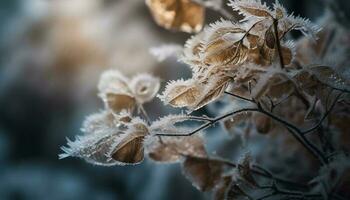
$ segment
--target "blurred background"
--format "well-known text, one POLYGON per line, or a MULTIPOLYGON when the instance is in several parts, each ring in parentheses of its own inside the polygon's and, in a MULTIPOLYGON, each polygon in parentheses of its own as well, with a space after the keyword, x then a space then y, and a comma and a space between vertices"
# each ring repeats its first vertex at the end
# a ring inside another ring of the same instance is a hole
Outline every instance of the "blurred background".
MULTIPOLYGON (((183 44, 189 34, 171 32, 158 27, 154 22, 143 0, 0 0, 0 29, 1 41, 0 56, 0 200, 49 200, 62 199, 107 200, 126 199, 130 200, 149 199, 208 199, 211 195, 198 192, 181 174, 180 165, 158 165, 147 160, 142 165, 122 167, 106 167, 94 166, 78 159, 58 160, 58 154, 61 153, 60 147, 66 143, 66 137, 71 138, 80 133, 80 126, 85 116, 101 109, 103 105, 97 96, 97 81, 102 71, 111 68, 116 68, 129 76, 141 72, 149 72, 158 76, 163 80, 163 85, 166 80, 190 76, 190 72, 186 67, 172 59, 159 63, 149 53, 149 48, 166 43, 174 43, 183 44)), ((281 0, 286 7, 298 14, 315 19, 325 10, 321 1, 281 0)), ((175 111, 163 106, 156 100, 146 106, 146 110, 153 110, 149 113, 153 120, 163 113, 175 111)), ((215 13, 207 11, 207 22, 217 18, 215 13)), ((212 139, 208 145, 216 146, 220 141, 212 139)), ((344 0, 344 5, 349 5, 348 1, 344 0)))

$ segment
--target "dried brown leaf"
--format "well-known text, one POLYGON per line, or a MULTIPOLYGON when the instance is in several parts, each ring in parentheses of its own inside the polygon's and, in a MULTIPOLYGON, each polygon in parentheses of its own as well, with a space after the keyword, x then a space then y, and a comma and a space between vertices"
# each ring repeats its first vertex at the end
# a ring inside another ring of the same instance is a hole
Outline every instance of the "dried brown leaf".
POLYGON ((215 44, 215 46, 211 46, 205 50, 204 63, 208 65, 218 65, 216 64, 224 65, 231 64, 238 65, 246 61, 248 53, 248 48, 240 43, 241 42, 236 42, 232 45, 229 46, 225 45, 221 45, 224 43, 222 42, 215 44))
POLYGON ((273 49, 274 49, 276 44, 276 40, 272 24, 266 31, 265 34, 265 43, 268 48, 273 49))
POLYGON ((209 84, 210 88, 203 92, 206 94, 200 98, 200 102, 199 100, 194 107, 194 110, 196 110, 219 98, 223 93, 226 89, 231 79, 230 77, 224 77, 213 83, 215 84, 210 85, 209 84))
POLYGON ((167 91, 167 95, 163 97, 167 103, 168 102, 171 105, 175 107, 182 107, 191 106, 195 104, 199 97, 201 93, 200 89, 198 85, 186 85, 188 84, 183 85, 179 84, 180 85, 175 85, 169 90, 171 91, 167 91))
POLYGON ((142 161, 144 157, 144 154, 143 141, 146 135, 148 135, 148 131, 146 126, 142 124, 134 124, 132 130, 126 137, 121 140, 111 153, 111 157, 115 160, 124 163, 130 164, 134 164, 138 163, 142 161))
POLYGON ((118 113, 122 111, 122 110, 126 110, 130 112, 132 112, 136 105, 136 101, 135 98, 129 95, 125 94, 121 94, 107 93, 105 99, 104 99, 106 104, 108 108, 112 110, 116 113, 118 113))

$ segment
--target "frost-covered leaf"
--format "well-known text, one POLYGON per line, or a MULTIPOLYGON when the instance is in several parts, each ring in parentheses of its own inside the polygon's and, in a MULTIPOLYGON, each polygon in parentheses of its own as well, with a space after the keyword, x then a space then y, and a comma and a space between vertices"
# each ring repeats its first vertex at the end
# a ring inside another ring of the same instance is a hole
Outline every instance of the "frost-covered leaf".
POLYGON ((108 70, 101 75, 100 80, 98 86, 99 92, 99 96, 104 101, 106 108, 113 110, 116 114, 123 110, 132 111, 136 105, 136 100, 132 94, 128 85, 128 83, 131 81, 117 70, 108 70))
POLYGON ((169 104, 174 107, 189 107, 194 105, 198 99, 198 98, 201 94, 202 93, 200 85, 193 80, 191 79, 190 79, 185 81, 181 80, 169 82, 160 98, 165 104, 169 104))
POLYGON ((182 167, 184 175, 189 179, 196 188, 202 191, 209 191, 213 189, 217 184, 220 180, 223 172, 223 163, 218 161, 203 157, 194 157, 188 156, 183 163, 182 167))
POLYGON ((146 151, 149 157, 153 160, 159 162, 178 162, 185 156, 196 156, 205 157, 206 153, 204 145, 203 140, 200 136, 194 135, 195 136, 169 137, 165 137, 159 138, 155 136, 148 138, 145 145, 146 147, 146 151))
POLYGON ((176 30, 186 32, 197 32, 201 30, 203 26, 205 10, 203 6, 191 0, 146 0, 146 3, 150 10, 154 19, 158 25, 163 27, 167 29, 176 30))
POLYGON ((160 87, 160 80, 157 78, 149 74, 139 74, 135 76, 131 80, 130 84, 130 88, 138 103, 142 104, 151 101, 156 95, 157 94, 160 87))
POLYGON ((68 140, 67 147, 62 147, 63 153, 59 155, 60 159, 68 157, 79 157, 84 159, 88 162, 99 165, 113 165, 118 163, 107 155, 112 145, 114 144, 117 139, 123 137, 124 127, 118 126, 116 119, 112 113, 107 111, 103 111, 101 112, 87 117, 83 124, 82 131, 86 134, 82 136, 77 136, 75 141, 68 140))
POLYGON ((208 65, 228 65, 226 64, 238 65, 244 62, 247 58, 248 48, 240 43, 239 41, 232 43, 224 39, 219 39, 215 41, 214 41, 208 45, 204 51, 205 53, 203 57, 203 62, 208 65))
POLYGON ((82 136, 78 136, 74 142, 69 140, 68 141, 68 147, 62 147, 64 153, 60 154, 59 158, 74 157, 79 157, 84 159, 88 162, 98 165, 105 165, 109 166, 119 164, 134 164, 143 160, 143 137, 148 134, 148 129, 142 120, 138 118, 131 118, 130 114, 122 112, 119 116, 108 111, 102 111, 101 113, 92 115, 85 120, 82 130, 86 133, 82 136))
POLYGON ((101 76, 100 81, 98 87, 99 91, 99 95, 105 104, 106 108, 110 109, 116 113, 118 113, 124 110, 131 112, 133 111, 135 107, 152 100, 157 93, 160 87, 160 83, 159 79, 149 74, 140 74, 135 76, 130 79, 126 77, 117 70, 111 70, 104 72, 101 76))
POLYGON ((273 13, 270 9, 266 4, 261 2, 261 0, 230 0, 228 5, 232 7, 233 9, 246 16, 249 17, 253 16, 258 17, 272 17, 272 13, 273 13))
POLYGON ((208 83, 204 86, 204 90, 203 95, 199 97, 195 106, 192 106, 191 109, 196 110, 218 99, 223 93, 226 89, 231 79, 230 77, 224 77, 216 79, 213 76, 212 78, 209 83, 208 83))
POLYGON ((125 94, 106 93, 106 94, 100 96, 103 96, 103 100, 108 108, 112 110, 116 113, 118 113, 122 111, 122 110, 133 111, 136 105, 136 101, 135 98, 129 95, 125 94))
POLYGON ((296 17, 291 14, 287 16, 280 20, 279 24, 279 29, 281 29, 283 33, 284 32, 293 30, 297 30, 304 34, 305 36, 313 38, 315 41, 317 38, 317 34, 321 29, 320 27, 314 24, 308 19, 300 17, 296 17))
POLYGON ((114 146, 112 146, 112 151, 109 153, 113 159, 119 162, 127 164, 135 164, 139 163, 143 160, 144 156, 144 152, 143 141, 146 135, 148 135, 148 131, 147 127, 143 124, 141 123, 137 123, 139 124, 133 124, 126 133, 126 136, 118 143, 114 146))

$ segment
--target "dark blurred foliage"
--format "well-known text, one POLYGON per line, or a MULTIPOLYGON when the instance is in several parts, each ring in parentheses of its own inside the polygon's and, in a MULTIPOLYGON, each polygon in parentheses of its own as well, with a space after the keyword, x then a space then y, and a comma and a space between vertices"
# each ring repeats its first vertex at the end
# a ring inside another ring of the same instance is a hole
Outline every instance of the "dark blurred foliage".
MULTIPOLYGON (((0 25, 1 44, 5 44, 0 50, 0 162, 0 199, 11 200, 77 199, 92 200, 99 199, 103 200, 116 199, 199 199, 206 198, 210 196, 200 194, 181 174, 180 168, 176 165, 157 165, 148 161, 138 166, 118 167, 105 167, 93 166, 77 159, 57 160, 61 145, 66 144, 65 136, 72 137, 79 132, 80 125, 87 113, 97 111, 102 105, 97 99, 94 87, 87 96, 78 100, 73 95, 74 82, 69 82, 67 77, 68 84, 58 87, 53 87, 46 84, 51 81, 40 81, 46 78, 35 73, 39 72, 24 68, 18 68, 13 70, 25 70, 17 77, 18 72, 11 72, 11 66, 7 65, 9 61, 9 54, 14 54, 8 46, 8 33, 7 28, 20 13, 21 2, 17 0, 1 0, 0 5, 0 25), (44 89, 49 86, 49 95, 38 89, 44 89), (27 78, 39 82, 32 84, 27 78)), ((290 0, 288 1, 281 1, 288 9, 314 20, 324 11, 323 1, 317 0, 290 0)), ((148 20, 147 24, 156 31, 151 34, 158 34, 159 41, 183 42, 187 34, 170 33, 156 26, 153 22, 141 0, 140 7, 130 12, 136 15, 141 15, 144 20, 148 20)), ((177 64, 166 62, 167 68, 158 68, 153 71, 164 79, 177 79, 179 75, 177 71, 168 67, 178 67, 177 64)), ((345 6, 349 8, 349 2, 345 0, 338 4, 329 0, 332 4, 334 9, 339 9, 345 6)), ((339 13, 339 18, 347 19, 348 12, 339 13)), ((53 79, 67 74, 52 74, 53 79)), ((99 73, 93 73, 93 81, 97 80, 99 73)), ((155 104, 148 107, 160 110, 155 104)), ((215 19, 211 12, 208 13, 210 19, 215 19)), ((109 5, 116 2, 110 0, 105 3, 109 5)), ((60 77, 60 81, 66 81, 65 77, 60 77)), ((128 23, 127 18, 124 23, 128 23)))

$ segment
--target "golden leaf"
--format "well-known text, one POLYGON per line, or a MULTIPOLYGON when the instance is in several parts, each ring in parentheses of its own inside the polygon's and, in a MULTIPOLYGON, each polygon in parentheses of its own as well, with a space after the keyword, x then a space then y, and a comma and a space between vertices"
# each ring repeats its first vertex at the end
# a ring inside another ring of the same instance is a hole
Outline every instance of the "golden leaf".
POLYGON ((114 149, 111 153, 111 157, 115 160, 124 163, 130 164, 134 164, 138 163, 142 161, 144 157, 144 153, 143 142, 145 136, 148 135, 148 131, 146 126, 142 124, 135 124, 133 127, 133 131, 130 133, 124 138, 121 141, 114 149))
POLYGON ((187 156, 182 166, 183 172, 185 175, 192 183, 195 187, 202 191, 208 191, 214 188, 220 180, 223 172, 223 166, 222 162, 217 161, 206 158, 199 157, 195 157, 187 156))
POLYGON ((148 154, 150 158, 156 161, 163 162, 178 162, 184 155, 193 156, 207 156, 206 151, 203 142, 202 138, 198 136, 191 136, 187 137, 169 137, 161 138, 161 140, 154 140, 150 146, 148 154))
POLYGON ((158 25, 163 27, 167 29, 180 31, 192 33, 190 32, 198 32, 202 29, 204 21, 205 15, 205 10, 202 6, 197 3, 190 0, 146 0, 146 3, 150 10, 154 19, 158 25))
POLYGON ((201 90, 199 84, 197 84, 191 80, 187 80, 189 81, 182 81, 170 83, 169 84, 162 97, 161 97, 163 101, 175 107, 180 107, 193 106, 196 102, 201 94, 201 90))

